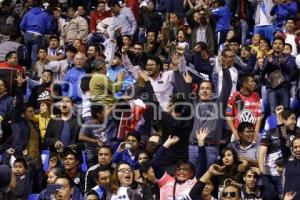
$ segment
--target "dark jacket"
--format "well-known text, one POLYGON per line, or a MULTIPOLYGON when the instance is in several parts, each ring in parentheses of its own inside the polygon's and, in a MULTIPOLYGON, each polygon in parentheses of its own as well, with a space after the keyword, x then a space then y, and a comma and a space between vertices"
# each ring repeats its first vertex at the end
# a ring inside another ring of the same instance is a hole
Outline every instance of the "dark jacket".
POLYGON ((0 116, 1 116, 5 119, 10 119, 12 115, 13 107, 13 97, 8 95, 7 93, 6 93, 1 96, 0 97, 0 116))
MULTIPOLYGON (((188 151, 189 137, 193 127, 193 121, 194 119, 192 113, 191 115, 192 110, 190 106, 185 105, 181 112, 181 119, 175 118, 170 114, 166 112, 162 111, 156 99, 148 99, 152 101, 157 104, 160 109, 158 112, 161 112, 161 117, 159 121, 162 127, 162 144, 167 140, 169 135, 177 136, 180 138, 179 142, 174 145, 167 151, 165 156, 163 160, 161 160, 161 164, 163 167, 176 165, 178 161, 183 160, 188 160, 188 151)), ((187 85, 180 72, 174 72, 175 80, 175 87, 177 90, 177 92, 183 94, 184 96, 185 103, 190 103, 191 106, 192 103, 189 97, 190 93, 191 93, 191 89, 190 85, 187 85)), ((151 84, 149 80, 146 84, 146 87, 149 87, 145 90, 149 92, 149 98, 155 97, 155 95, 151 84)))
POLYGON ((51 98, 50 95, 50 84, 40 84, 42 85, 38 85, 33 88, 29 97, 28 103, 29 102, 33 105, 34 109, 39 109, 40 107, 40 103, 39 99, 43 99, 47 93, 48 91, 49 96, 47 97, 51 98))
MULTIPOLYGON (((30 122, 26 120, 22 117, 23 101, 23 91, 22 87, 17 87, 16 90, 16 104, 13 111, 12 122, 12 148, 16 150, 16 155, 21 155, 23 150, 27 148, 30 137, 31 132, 30 122)), ((39 132, 37 128, 32 124, 39 136, 39 141, 41 141, 39 132)))
POLYGON ((162 16, 157 13, 159 12, 153 11, 149 11, 147 7, 142 7, 140 10, 140 15, 141 19, 140 24, 141 22, 141 27, 144 27, 146 31, 146 32, 153 31, 157 33, 159 32, 162 26, 162 16))
MULTIPOLYGON (((284 78, 284 82, 282 84, 290 86, 290 83, 295 79, 296 69, 295 57, 294 57, 291 55, 283 54, 283 57, 281 58, 277 57, 279 56, 272 55, 272 62, 269 62, 268 58, 265 58, 262 70, 262 77, 270 75, 273 72, 278 69, 280 69, 282 74, 284 78)), ((267 83, 267 87, 270 88, 270 85, 268 84, 267 83)))
MULTIPOLYGON (((50 119, 49 123, 48 124, 45 136, 45 145, 50 148, 54 146, 55 142, 60 140, 62 131, 63 129, 63 124, 64 122, 60 119, 50 119)), ((70 142, 71 144, 75 144, 78 140, 78 135, 80 128, 80 127, 77 122, 77 118, 74 116, 67 121, 68 122, 71 130, 71 133, 70 138, 71 138, 70 142)))
MULTIPOLYGON (((206 42, 207 46, 211 53, 214 53, 215 49, 215 34, 213 26, 214 21, 211 17, 203 27, 205 30, 205 34, 206 42)), ((193 14, 197 11, 193 8, 189 10, 186 15, 187 21, 189 25, 192 29, 192 33, 191 37, 192 45, 190 46, 194 47, 196 43, 197 34, 197 30, 200 26, 199 23, 198 23, 194 20, 193 15, 193 14)))

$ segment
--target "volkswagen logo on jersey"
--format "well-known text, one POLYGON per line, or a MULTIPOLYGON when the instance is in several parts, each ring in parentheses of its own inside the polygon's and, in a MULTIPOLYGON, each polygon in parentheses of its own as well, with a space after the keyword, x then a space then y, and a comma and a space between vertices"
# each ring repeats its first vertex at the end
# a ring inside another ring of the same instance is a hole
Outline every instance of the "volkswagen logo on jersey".
POLYGON ((250 110, 244 109, 239 113, 238 118, 240 123, 241 122, 248 122, 254 124, 255 124, 256 120, 256 118, 254 114, 250 110))

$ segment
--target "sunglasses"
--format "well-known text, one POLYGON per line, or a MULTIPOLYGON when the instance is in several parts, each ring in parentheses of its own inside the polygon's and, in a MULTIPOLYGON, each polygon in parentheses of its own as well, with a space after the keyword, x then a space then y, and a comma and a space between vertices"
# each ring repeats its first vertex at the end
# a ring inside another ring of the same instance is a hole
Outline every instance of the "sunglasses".
POLYGON ((237 193, 235 192, 222 192, 222 197, 225 197, 223 198, 228 197, 234 198, 235 196, 236 198, 237 193))

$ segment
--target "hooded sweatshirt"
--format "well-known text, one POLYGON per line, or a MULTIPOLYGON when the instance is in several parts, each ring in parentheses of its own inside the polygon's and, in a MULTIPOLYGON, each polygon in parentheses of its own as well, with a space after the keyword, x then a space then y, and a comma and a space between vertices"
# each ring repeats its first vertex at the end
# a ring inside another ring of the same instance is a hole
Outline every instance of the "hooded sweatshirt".
POLYGON ((51 22, 52 20, 51 19, 46 12, 45 12, 39 7, 35 7, 33 8, 27 12, 23 18, 20 24, 20 28, 25 32, 33 32, 42 35, 48 34, 51 29, 52 24, 51 22))

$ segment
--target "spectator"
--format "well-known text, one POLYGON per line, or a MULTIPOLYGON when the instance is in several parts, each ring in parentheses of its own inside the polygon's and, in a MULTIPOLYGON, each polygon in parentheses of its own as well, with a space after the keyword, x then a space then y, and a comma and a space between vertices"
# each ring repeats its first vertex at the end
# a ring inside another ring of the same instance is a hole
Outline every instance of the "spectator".
POLYGON ((65 50, 66 54, 66 59, 60 61, 60 66, 61 68, 54 70, 53 71, 59 75, 58 78, 58 80, 63 80, 67 71, 74 67, 74 58, 77 52, 77 49, 72 45, 68 45, 65 50))
POLYGON ((99 198, 101 199, 105 199, 107 191, 109 191, 111 183, 111 168, 106 166, 101 166, 103 167, 99 167, 97 172, 96 179, 97 185, 94 187, 93 187, 92 191, 95 191, 99 198))
POLYGON ((29 97, 29 100, 34 108, 35 109, 39 109, 41 100, 51 100, 51 85, 53 81, 53 74, 51 70, 44 69, 46 70, 43 70, 41 79, 42 83, 39 85, 37 85, 33 88, 29 97))
POLYGON ((133 188, 133 169, 129 166, 131 165, 124 163, 126 162, 120 162, 116 167, 113 173, 111 181, 111 185, 110 190, 107 194, 106 199, 110 200, 118 198, 122 198, 133 199, 141 200, 145 194, 145 192, 138 188, 133 188))
POLYGON ((56 179, 55 184, 61 185, 62 186, 54 195, 55 199, 60 200, 71 200, 76 199, 74 200, 79 200, 79 198, 74 195, 74 185, 71 178, 67 175, 61 175, 56 179))
MULTIPOLYGON (((14 174, 16 177, 16 186, 15 191, 16 197, 17 199, 26 200, 32 191, 33 182, 34 178, 35 164, 33 160, 28 157, 25 159, 21 157, 19 157, 14 161, 12 169, 14 174)), ((24 153, 23 151, 24 156, 27 156, 27 151, 26 149, 24 153)), ((7 158, 10 159, 10 158, 11 157, 7 158)))
POLYGON ((211 53, 215 53, 215 43, 214 32, 213 26, 209 23, 209 19, 208 14, 204 8, 201 8, 200 3, 199 6, 191 9, 187 12, 187 20, 192 30, 192 44, 190 45, 194 46, 200 42, 204 42, 207 47, 206 49, 211 53))
POLYGON ((19 32, 20 34, 20 28, 15 26, 16 25, 20 24, 21 19, 20 18, 14 11, 14 5, 11 1, 7 0, 2 0, 0 6, 0 17, 0 32, 1 38, 0 43, 6 42, 10 37, 12 35, 17 35, 19 32))
POLYGON ((190 161, 182 160, 178 162, 175 170, 174 177, 173 177, 167 172, 163 170, 161 165, 159 161, 167 151, 170 151, 170 147, 175 144, 180 140, 179 137, 173 136, 170 135, 168 138, 160 148, 156 154, 152 161, 152 167, 154 170, 155 178, 157 179, 157 183, 160 189, 160 199, 164 199, 175 198, 175 196, 182 199, 187 197, 191 187, 196 183, 195 173, 195 169, 190 161), (177 184, 180 182, 182 184, 177 184))
POLYGON ((16 177, 8 165, 0 165, 0 193, 2 196, 4 200, 12 199, 16 199, 14 190, 16 186, 16 177))
POLYGON ((267 76, 267 95, 269 107, 271 112, 274 113, 275 111, 275 107, 279 105, 283 105, 285 107, 289 107, 291 80, 292 82, 294 73, 296 68, 295 59, 290 55, 283 54, 284 46, 284 40, 281 38, 275 38, 272 44, 273 53, 266 58, 265 58, 263 67, 262 68, 262 77, 267 76))
POLYGON ((251 123, 255 125, 255 130, 254 141, 258 140, 259 136, 258 134, 261 127, 262 115, 260 99, 259 95, 255 92, 256 86, 255 80, 253 76, 249 74, 244 74, 240 79, 240 91, 235 92, 230 98, 228 102, 227 112, 227 116, 231 117, 227 121, 229 127, 233 134, 235 140, 240 139, 237 133, 237 129, 238 125, 242 122, 247 122, 251 123))
POLYGON ((74 62, 75 66, 68 71, 67 72, 65 75, 64 80, 67 85, 65 84, 63 88, 63 94, 66 96, 70 95, 74 103, 79 104, 82 102, 82 93, 79 87, 80 85, 81 80, 86 73, 83 67, 84 67, 85 59, 86 59, 84 54, 80 53, 77 53, 74 58, 74 62))
POLYGON ((216 32, 217 44, 219 45, 225 42, 226 35, 230 28, 230 21, 232 13, 231 13, 230 9, 225 3, 223 0, 216 0, 212 2, 213 4, 213 9, 211 10, 212 14, 216 19, 216 32))
POLYGON ((34 65, 32 70, 33 74, 33 79, 39 81, 42 76, 43 71, 50 68, 49 65, 49 60, 47 58, 48 53, 46 48, 41 46, 38 50, 38 59, 34 65))
POLYGON ((151 164, 149 161, 145 161, 141 163, 140 164, 139 171, 143 182, 142 182, 150 190, 152 194, 152 198, 153 200, 157 200, 160 199, 159 188, 158 183, 157 185, 156 180, 153 168, 152 169, 151 164))
POLYGON ((103 38, 103 36, 102 34, 98 32, 98 28, 97 28, 99 23, 106 18, 111 17, 111 13, 110 11, 106 11, 105 8, 106 3, 103 1, 99 1, 99 3, 97 7, 97 10, 91 13, 90 18, 90 33, 88 36, 88 42, 89 46, 91 44, 98 43, 102 42, 103 38))
POLYGON ((106 117, 105 112, 105 107, 101 105, 92 105, 91 108, 92 119, 86 122, 85 123, 81 128, 80 132, 79 133, 79 140, 83 141, 85 146, 85 151, 86 151, 88 167, 94 166, 97 162, 97 155, 94 154, 97 148, 101 146, 107 141, 105 129, 105 121, 106 117))
POLYGON ((221 114, 225 113, 225 108, 221 106, 226 104, 228 100, 232 86, 230 72, 228 68, 223 68, 223 80, 222 89, 219 97, 215 100, 213 99, 214 87, 213 83, 210 81, 205 81, 201 82, 199 86, 199 90, 198 94, 199 100, 196 105, 197 110, 195 110, 196 112, 193 130, 190 137, 189 142, 189 158, 190 162, 194 164, 197 168, 199 167, 197 164, 200 156, 198 153, 196 132, 201 128, 206 127, 210 130, 205 142, 205 150, 208 156, 207 159, 207 168, 217 160, 219 153, 219 145, 221 144, 223 123, 224 123, 224 119, 222 119, 221 114), (217 116, 214 114, 218 114, 217 116))
POLYGON ((282 190, 281 180, 277 171, 275 161, 282 156, 282 152, 280 146, 280 130, 284 130, 286 134, 290 136, 299 134, 299 128, 296 128, 296 118, 295 113, 291 110, 286 108, 284 109, 281 105, 275 110, 279 120, 277 120, 278 125, 282 125, 280 127, 271 129, 265 134, 263 136, 261 140, 260 145, 258 163, 259 167, 262 172, 264 176, 263 183, 266 184, 270 183, 274 185, 276 192, 280 194, 282 190))
POLYGON ((105 145, 103 145, 98 149, 97 153, 98 159, 98 164, 95 165, 89 168, 86 173, 85 184, 85 193, 86 193, 92 189, 93 187, 97 185, 95 178, 97 176, 98 170, 99 168, 107 166, 110 166, 112 162, 113 154, 112 150, 109 146, 105 145))
MULTIPOLYGON (((53 168, 49 170, 47 178, 47 184, 54 184, 57 178, 59 177, 63 174, 63 170, 60 168, 53 168)), ((46 190, 48 189, 44 189, 39 195, 38 200, 46 200, 50 199, 52 194, 51 194, 46 190)))
POLYGON ((59 61, 63 59, 64 59, 65 54, 63 49, 59 46, 60 44, 59 37, 56 35, 52 35, 51 37, 50 35, 50 40, 49 47, 47 51, 48 51, 48 54, 47 59, 50 61, 59 61))
POLYGON ((3 80, 1 78, 0 80, 0 126, 1 124, 0 133, 1 131, 0 136, 0 153, 3 153, 6 149, 10 148, 10 143, 11 143, 10 139, 11 135, 11 126, 10 122, 12 117, 13 111, 13 97, 9 96, 6 91, 6 86, 3 80))
POLYGON ((270 13, 271 10, 274 5, 274 2, 269 0, 261 2, 260 1, 252 0, 249 2, 254 6, 255 10, 255 20, 254 33, 258 33, 262 36, 266 38, 270 41, 274 40, 273 39, 273 35, 274 29, 272 22, 274 20, 270 13))
POLYGON ((75 13, 75 10, 71 7, 69 8, 68 9, 68 16, 70 21, 63 27, 60 38, 60 45, 62 46, 67 45, 74 42, 77 39, 84 41, 88 40, 87 39, 88 31, 88 24, 86 20, 82 17, 75 13))
POLYGON ((18 64, 18 57, 17 52, 13 51, 12 52, 8 52, 5 58, 5 62, 0 63, 0 72, 1 76, 3 79, 3 81, 7 83, 6 87, 9 95, 13 96, 15 95, 15 91, 17 84, 15 78, 19 72, 23 77, 25 77, 25 73, 23 68, 18 64))
POLYGON ((24 63, 25 55, 24 56, 25 49, 23 45, 21 44, 20 37, 20 33, 15 33, 17 34, 11 33, 9 37, 8 41, 2 42, 0 44, 0 62, 4 62, 6 57, 7 53, 12 52, 12 51, 17 52, 18 58, 18 60, 22 63, 24 63))
POLYGON ((81 165, 83 161, 82 154, 82 152, 80 148, 78 146, 74 145, 70 145, 66 147, 65 147, 63 151, 63 156, 64 154, 63 161, 63 166, 65 171, 70 177, 73 181, 74 185, 74 189, 75 187, 79 190, 82 195, 84 191, 84 180, 85 174, 81 171, 80 167, 80 163, 81 165))
POLYGON ((120 73, 117 77, 117 81, 114 83, 105 76, 106 72, 106 67, 104 63, 100 63, 94 68, 94 72, 91 79, 89 84, 92 100, 96 102, 100 102, 106 105, 112 105, 115 101, 115 99, 113 95, 114 92, 121 90, 122 82, 124 78, 124 73, 120 73))
POLYGON ((61 114, 60 118, 56 119, 50 119, 50 120, 47 127, 45 138, 45 142, 46 146, 54 149, 55 150, 60 150, 67 146, 71 144, 76 144, 78 136, 79 128, 79 126, 76 118, 72 115, 73 107, 73 103, 70 97, 64 97, 62 98, 60 106, 60 110, 61 114))
POLYGON ((255 142, 254 137, 254 126, 252 123, 246 122, 241 122, 238 127, 237 131, 240 139, 229 144, 228 146, 234 149, 237 153, 239 157, 240 158, 248 161, 249 165, 256 167, 258 166, 258 161, 257 163, 258 158, 259 144, 255 142))
POLYGON ((24 94, 22 89, 22 85, 25 81, 20 74, 17 78, 18 85, 16 89, 16 103, 14 107, 12 119, 12 135, 11 142, 12 140, 12 145, 8 152, 17 156, 21 156, 24 150, 28 150, 28 155, 34 160, 36 169, 40 169, 41 165, 40 148, 41 148, 40 143, 41 142, 40 137, 39 131, 36 127, 34 123, 34 110, 32 105, 28 104, 23 104, 23 96, 24 94))
MULTIPOLYGON (((289 161, 287 155, 289 155, 288 151, 284 151, 283 153, 285 162, 285 167, 283 176, 285 180, 283 184, 283 195, 285 196, 290 191, 294 191, 294 196, 296 200, 299 196, 298 192, 300 191, 299 185, 295 182, 299 177, 300 176, 296 173, 299 169, 298 168, 298 162, 300 157, 299 148, 300 141, 299 136, 296 136, 291 142, 290 146, 294 156, 289 161)), ((282 134, 281 139, 281 148, 287 150, 287 146, 283 143, 286 141, 282 138, 284 137, 282 134)))
POLYGON ((274 199, 274 200, 278 199, 275 192, 267 189, 269 188, 264 185, 258 185, 259 176, 259 172, 261 172, 256 168, 247 168, 243 176, 244 184, 242 188, 241 187, 242 193, 242 199, 246 199, 259 198, 269 200, 274 199))
POLYGON ((112 162, 116 167, 117 163, 124 162, 128 163, 133 170, 138 169, 138 152, 139 154, 138 148, 140 141, 140 137, 139 133, 128 133, 126 136, 125 142, 120 143, 120 144, 117 150, 114 154, 114 156, 112 162))
POLYGON ((20 27, 24 33, 24 35, 25 45, 27 49, 28 55, 30 58, 31 63, 30 61, 28 68, 30 69, 33 64, 37 61, 37 55, 39 47, 43 44, 43 36, 49 33, 51 29, 52 24, 50 18, 47 13, 42 10, 40 6, 41 6, 41 1, 39 0, 32 0, 32 9, 28 11, 22 19, 21 24, 20 22, 20 27), (38 19, 39 20, 34 20, 34 19, 38 19))
POLYGON ((132 12, 129 8, 121 6, 118 1, 114 0, 112 1, 111 1, 109 5, 111 8, 112 12, 114 15, 113 17, 112 28, 114 31, 115 36, 123 35, 127 35, 134 36, 135 33, 137 28, 137 23, 135 18, 132 12))
POLYGON ((296 56, 298 55, 297 45, 296 41, 295 28, 295 20, 291 18, 288 18, 285 23, 285 29, 286 27, 285 35, 286 35, 285 39, 285 43, 287 43, 291 45, 291 55, 296 56))
MULTIPOLYGON (((149 0, 147 4, 147 7, 146 5, 141 7, 140 10, 140 16, 141 20, 140 21, 141 27, 145 30, 141 31, 140 29, 140 34, 144 34, 150 31, 156 32, 156 33, 160 31, 162 24, 162 18, 158 12, 156 11, 155 10, 155 2, 151 0, 149 0)), ((143 40, 139 41, 142 42, 143 42, 143 40)))

